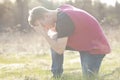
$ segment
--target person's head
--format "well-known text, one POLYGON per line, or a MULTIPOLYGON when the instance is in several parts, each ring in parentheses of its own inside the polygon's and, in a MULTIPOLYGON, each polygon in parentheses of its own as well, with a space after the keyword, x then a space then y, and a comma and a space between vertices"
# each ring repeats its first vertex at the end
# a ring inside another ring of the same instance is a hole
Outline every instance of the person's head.
POLYGON ((30 25, 34 27, 34 26, 38 26, 41 25, 46 28, 49 29, 51 25, 53 25, 55 23, 56 19, 56 10, 49 10, 43 7, 36 7, 34 8, 30 11, 28 20, 30 25))

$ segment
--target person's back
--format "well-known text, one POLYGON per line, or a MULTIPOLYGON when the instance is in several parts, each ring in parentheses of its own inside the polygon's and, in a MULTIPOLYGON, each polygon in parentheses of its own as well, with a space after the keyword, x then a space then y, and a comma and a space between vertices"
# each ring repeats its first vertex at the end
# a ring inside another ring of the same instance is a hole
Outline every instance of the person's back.
POLYGON ((71 36, 69 36, 67 46, 68 46, 78 51, 90 51, 88 52, 99 54, 99 53, 103 54, 111 52, 110 51, 110 47, 106 38, 102 30, 100 25, 96 19, 91 15, 85 11, 74 7, 69 5, 65 6, 67 5, 64 6, 64 5, 60 7, 60 11, 64 12, 65 13, 70 17, 74 24, 75 28, 75 30, 71 36))

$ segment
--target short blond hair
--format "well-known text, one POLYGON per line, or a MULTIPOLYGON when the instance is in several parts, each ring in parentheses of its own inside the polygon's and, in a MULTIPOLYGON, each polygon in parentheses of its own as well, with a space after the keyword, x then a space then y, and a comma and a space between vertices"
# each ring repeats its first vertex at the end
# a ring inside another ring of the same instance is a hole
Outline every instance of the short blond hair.
POLYGON ((37 7, 36 7, 31 10, 30 10, 29 14, 28 21, 30 25, 35 26, 34 22, 37 20, 42 19, 44 19, 44 14, 48 12, 49 10, 43 7, 39 6, 37 7))

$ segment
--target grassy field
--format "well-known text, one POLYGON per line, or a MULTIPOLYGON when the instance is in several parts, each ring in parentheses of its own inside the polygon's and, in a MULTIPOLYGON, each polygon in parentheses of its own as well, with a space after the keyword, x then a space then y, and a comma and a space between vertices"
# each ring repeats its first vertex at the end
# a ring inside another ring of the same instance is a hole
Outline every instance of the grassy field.
MULTIPOLYGON (((6 53, 3 51, 0 55, 0 80, 54 80, 50 77, 52 77, 51 70, 50 72, 51 66, 51 57, 50 52, 49 52, 46 47, 47 52, 40 54, 33 51, 36 51, 36 49, 34 50, 30 50, 37 47, 31 46, 33 47, 28 47, 31 53, 27 52, 28 53, 19 53, 12 48, 14 46, 9 46, 5 44, 0 46, 2 49, 3 45, 5 49, 6 45, 8 50, 8 48, 12 49, 12 51, 8 53, 6 53)), ((112 28, 114 29, 105 28, 106 33, 109 41, 111 45, 112 50, 111 54, 108 54, 104 59, 101 66, 100 73, 100 79, 98 80, 120 80, 120 45, 120 41, 119 34, 120 28, 116 29, 112 28)), ((79 53, 77 52, 72 52, 66 51, 64 57, 64 72, 62 78, 57 80, 81 80, 82 73, 81 68, 79 56, 79 53)), ((27 45, 26 43, 24 46, 27 45)), ((26 50, 21 49, 24 51, 26 50)), ((16 49, 15 46, 14 48, 16 49)), ((19 44, 21 44, 20 42, 19 44)), ((19 46, 18 48, 20 48, 19 46)))

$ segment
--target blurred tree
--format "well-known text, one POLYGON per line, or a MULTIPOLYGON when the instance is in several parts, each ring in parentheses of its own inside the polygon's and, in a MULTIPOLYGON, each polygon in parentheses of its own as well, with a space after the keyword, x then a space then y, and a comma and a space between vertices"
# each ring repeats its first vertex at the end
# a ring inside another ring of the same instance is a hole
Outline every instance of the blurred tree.
POLYGON ((3 24, 3 16, 5 12, 5 6, 2 4, 0 4, 0 24, 3 24))
POLYGON ((95 5, 94 3, 93 8, 92 12, 93 10, 92 14, 96 17, 99 22, 102 22, 104 19, 106 15, 106 5, 99 2, 100 1, 95 1, 95 5))
POLYGON ((120 25, 120 4, 117 0, 116 3, 115 8, 116 12, 115 10, 116 15, 115 13, 117 21, 116 22, 117 25, 120 25))
POLYGON ((74 3, 76 7, 83 9, 89 12, 91 12, 92 6, 92 0, 75 0, 75 3, 74 3))
MULTIPOLYGON (((11 3, 11 0, 3 0, 3 3, 0 3, 0 33, 3 29, 7 28, 5 29, 9 28, 13 29, 13 28, 15 29, 19 27, 19 31, 25 31, 27 30, 28 31, 32 29, 30 28, 27 20, 28 18, 28 13, 29 9, 30 9, 37 6, 43 6, 49 9, 55 9, 59 6, 61 5, 59 4, 65 4, 63 3, 64 2, 60 3, 54 0, 15 0, 15 2, 13 3, 11 3)), ((114 26, 115 25, 120 25, 120 9, 119 11, 120 7, 120 3, 116 1, 116 5, 114 7, 112 6, 106 6, 105 4, 101 3, 100 4, 100 0, 74 0, 74 2, 71 0, 65 0, 67 4, 70 4, 74 6, 85 10, 90 13, 94 16, 100 21, 98 22, 101 22, 105 24, 114 26), (93 1, 95 2, 92 2, 93 1)))
POLYGON ((39 2, 40 4, 41 2, 41 6, 43 6, 49 9, 55 9, 55 4, 53 4, 53 2, 49 0, 38 0, 39 2))
POLYGON ((28 5, 28 1, 30 0, 16 0, 17 8, 17 16, 18 14, 17 18, 17 22, 20 26, 21 27, 20 30, 25 31, 25 29, 29 29, 28 18, 28 9, 29 11, 28 5))
POLYGON ((12 3, 10 1, 6 0, 4 2, 0 4, 0 33, 1 31, 12 30, 10 29, 14 27, 12 27, 14 24, 14 20, 15 22, 14 17, 14 11, 13 7, 14 7, 12 3))
POLYGON ((75 0, 74 6, 78 8, 82 8, 83 5, 82 0, 75 0))

